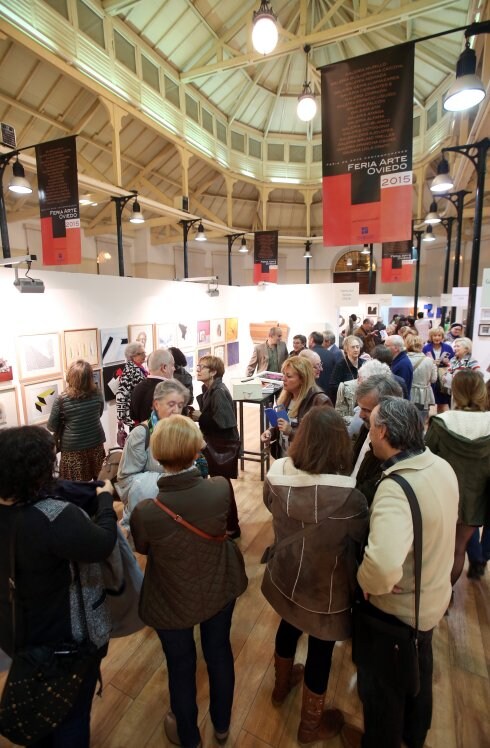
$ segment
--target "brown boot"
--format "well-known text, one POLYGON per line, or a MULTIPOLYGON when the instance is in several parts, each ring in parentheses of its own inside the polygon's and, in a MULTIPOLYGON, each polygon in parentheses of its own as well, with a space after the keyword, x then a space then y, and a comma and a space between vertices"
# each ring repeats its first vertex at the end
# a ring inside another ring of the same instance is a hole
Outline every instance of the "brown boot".
POLYGON ((357 728, 351 725, 344 724, 341 730, 341 735, 342 745, 346 748, 361 748, 363 733, 357 728))
POLYGON ((294 658, 287 658, 279 657, 275 652, 274 656, 275 674, 275 684, 271 698, 272 703, 275 707, 279 707, 283 703, 290 692, 303 678, 304 670, 304 666, 300 664, 294 665, 294 658))
POLYGON ((325 693, 319 695, 312 692, 303 684, 303 698, 300 724, 298 730, 298 741, 302 743, 310 743, 319 740, 326 740, 335 737, 340 731, 344 722, 343 714, 339 709, 323 710, 325 698, 325 693))

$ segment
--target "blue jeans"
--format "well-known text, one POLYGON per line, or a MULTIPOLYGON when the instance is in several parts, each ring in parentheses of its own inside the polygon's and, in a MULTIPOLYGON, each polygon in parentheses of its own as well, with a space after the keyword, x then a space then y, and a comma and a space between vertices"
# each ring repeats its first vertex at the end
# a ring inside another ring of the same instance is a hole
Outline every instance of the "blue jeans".
POLYGON ((481 540, 480 537, 480 528, 476 528, 467 545, 467 553, 470 563, 484 563, 490 560, 490 525, 487 525, 482 528, 481 540))
POLYGON ((81 686, 77 700, 68 715, 58 727, 54 729, 52 733, 42 740, 30 744, 31 748, 90 748, 90 719, 92 703, 97 684, 101 660, 106 651, 104 647, 104 652, 94 663, 87 674, 81 686))
MULTIPOLYGON (((181 745, 185 748, 194 748, 200 743, 200 735, 197 723, 198 713, 196 701, 196 650, 192 628, 177 630, 169 630, 157 629, 167 661, 171 711, 175 716, 181 745)), ((218 732, 225 732, 229 728, 233 698, 235 677, 233 655, 230 642, 231 621, 235 603, 234 599, 224 609, 208 620, 200 623, 201 644, 208 671, 210 691, 210 714, 213 725, 218 732)))

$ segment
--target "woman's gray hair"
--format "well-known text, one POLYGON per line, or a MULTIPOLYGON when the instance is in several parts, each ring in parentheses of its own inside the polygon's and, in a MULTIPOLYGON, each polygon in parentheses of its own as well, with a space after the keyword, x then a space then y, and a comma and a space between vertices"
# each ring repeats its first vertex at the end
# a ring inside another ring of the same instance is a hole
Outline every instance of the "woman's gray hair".
MULTIPOLYGON (((376 391, 377 402, 388 397, 395 398, 403 398, 403 391, 400 385, 394 378, 390 370, 390 377, 385 374, 373 374, 359 383, 356 392, 356 398, 359 399, 376 391)), ((366 367, 373 362, 368 362, 362 367, 361 371, 366 367)))
POLYGON ((349 348, 351 344, 355 342, 359 343, 361 349, 361 351, 363 347, 363 343, 362 339, 355 335, 352 334, 345 337, 343 345, 344 349, 349 348))
MULTIPOLYGON (((385 436, 388 443, 392 448, 402 451, 409 450, 425 450, 423 424, 419 412, 413 403, 399 397, 387 397, 379 402, 378 409, 374 413, 374 423, 375 427, 384 426, 386 431, 385 436)), ((373 413, 370 418, 373 419, 373 413)))
POLYGON ((460 338, 456 338, 453 342, 453 348, 456 343, 457 343, 464 346, 465 350, 470 354, 472 353, 472 341, 470 338, 466 337, 458 337, 460 338))
POLYGON ((127 345, 124 352, 127 361, 131 360, 140 353, 144 352, 144 347, 141 342, 132 342, 127 345))
POLYGON ((391 342, 401 351, 405 350, 405 345, 404 340, 402 336, 397 334, 392 335, 388 336, 387 340, 391 342))
POLYGON ((189 390, 185 387, 176 379, 167 379, 158 383, 155 388, 153 398, 155 400, 159 400, 164 398, 172 392, 176 392, 177 393, 185 398, 185 403, 187 404, 190 398, 189 390))
POLYGON ((363 382, 373 375, 381 375, 388 379, 392 377, 391 369, 387 364, 375 359, 373 359, 368 361, 359 369, 358 378, 359 383, 363 382))

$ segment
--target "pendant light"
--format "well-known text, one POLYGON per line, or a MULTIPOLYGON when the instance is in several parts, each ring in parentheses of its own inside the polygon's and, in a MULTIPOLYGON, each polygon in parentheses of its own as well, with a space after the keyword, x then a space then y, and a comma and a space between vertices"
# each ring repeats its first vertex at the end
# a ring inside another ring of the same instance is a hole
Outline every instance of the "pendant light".
POLYGON ((196 241, 207 241, 207 237, 206 236, 204 227, 201 220, 198 226, 198 229, 197 234, 195 238, 196 241))
POLYGON ((245 236, 243 236, 241 240, 241 244, 239 249, 238 252, 244 254, 249 252, 248 246, 247 245, 245 236))
POLYGON ((370 255, 370 249, 368 244, 364 244, 362 249, 361 254, 366 255, 370 255))
POLYGON ((32 194, 32 189, 29 182, 26 178, 24 168, 17 158, 13 165, 13 176, 9 184, 9 190, 17 194, 32 194))
POLYGON ((432 224, 428 224, 424 235, 422 239, 422 241, 427 242, 431 242, 435 241, 436 238, 433 234, 432 224))
POLYGON ((352 257, 348 256, 346 260, 346 266, 351 267, 352 267, 353 263, 352 257))
POLYGON ((449 173, 449 164, 446 158, 443 156, 437 167, 437 175, 433 180, 430 188, 431 192, 443 194, 450 192, 454 188, 454 183, 449 173))
POLYGON ((278 39, 278 32, 276 23, 277 17, 270 6, 269 0, 262 0, 259 9, 253 13, 253 19, 252 42, 254 49, 259 53, 265 55, 269 54, 275 49, 278 39))
POLYGON ((298 117, 304 122, 308 122, 312 120, 316 114, 317 108, 315 97, 311 89, 308 79, 308 70, 309 54, 311 49, 310 45, 304 45, 304 51, 306 56, 305 75, 305 79, 301 95, 298 97, 297 112, 298 117))
POLYGON ((441 218, 437 211, 437 205, 434 199, 431 203, 429 211, 424 220, 424 223, 433 225, 441 222, 441 218))
POLYGON ((140 205, 137 199, 135 198, 132 209, 132 214, 130 219, 129 219, 131 223, 138 224, 144 223, 145 221, 140 205))
POLYGON ((474 50, 470 48, 469 42, 467 41, 464 50, 458 59, 456 73, 456 80, 450 88, 444 101, 443 105, 445 110, 450 111, 457 112, 466 110, 475 106, 481 102, 485 96, 485 88, 481 80, 476 74, 476 55, 474 50))
POLYGON ((306 259, 312 259, 312 255, 310 251, 311 243, 310 241, 306 241, 305 244, 305 251, 303 257, 306 259))

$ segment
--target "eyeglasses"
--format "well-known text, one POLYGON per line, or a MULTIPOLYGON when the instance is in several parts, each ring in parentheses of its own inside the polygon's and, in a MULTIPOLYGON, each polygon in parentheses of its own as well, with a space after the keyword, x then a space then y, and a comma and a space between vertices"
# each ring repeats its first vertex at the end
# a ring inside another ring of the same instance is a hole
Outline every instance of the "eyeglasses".
POLYGON ((205 365, 197 365, 196 367, 196 371, 201 371, 203 369, 210 369, 210 367, 205 365))

